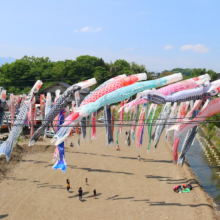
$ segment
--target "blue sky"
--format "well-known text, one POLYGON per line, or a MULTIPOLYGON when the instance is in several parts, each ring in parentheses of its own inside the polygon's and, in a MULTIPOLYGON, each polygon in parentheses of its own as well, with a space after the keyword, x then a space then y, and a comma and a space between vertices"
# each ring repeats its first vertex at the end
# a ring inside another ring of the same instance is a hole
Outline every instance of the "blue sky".
POLYGON ((220 17, 219 13, 220 5, 220 0, 138 0, 134 1, 128 0, 82 0, 78 1, 70 0, 40 0, 36 1, 26 0, 11 0, 5 1, 1 0, 0 15, 0 57, 8 57, 21 58, 25 55, 32 56, 48 56, 53 61, 69 59, 74 59, 78 56, 87 54, 101 57, 107 62, 114 61, 117 59, 124 59, 130 62, 134 61, 140 64, 144 64, 149 71, 160 71, 166 69, 171 69, 176 67, 189 68, 205 68, 214 70, 220 73, 220 40, 220 17))

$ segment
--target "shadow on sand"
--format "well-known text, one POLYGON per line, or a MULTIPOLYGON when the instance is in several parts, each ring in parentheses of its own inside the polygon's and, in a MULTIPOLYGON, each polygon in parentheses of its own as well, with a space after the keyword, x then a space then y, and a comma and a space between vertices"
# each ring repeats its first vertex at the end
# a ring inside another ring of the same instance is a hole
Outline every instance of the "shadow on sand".
POLYGON ((200 207, 200 206, 204 207, 208 207, 212 209, 214 208, 211 206, 212 205, 202 203, 202 204, 195 205, 193 204, 189 204, 173 203, 167 203, 163 201, 159 202, 145 202, 150 204, 150 206, 181 206, 196 207, 200 207))
POLYGON ((0 219, 2 219, 8 217, 8 214, 3 214, 5 215, 0 215, 0 219))

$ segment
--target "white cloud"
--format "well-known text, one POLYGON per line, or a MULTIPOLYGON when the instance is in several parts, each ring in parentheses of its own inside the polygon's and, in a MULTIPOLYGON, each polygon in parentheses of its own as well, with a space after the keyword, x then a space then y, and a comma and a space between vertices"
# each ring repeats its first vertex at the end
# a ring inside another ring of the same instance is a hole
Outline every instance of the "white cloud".
POLYGON ((133 51, 135 49, 133 48, 129 48, 125 49, 125 51, 133 51))
POLYGON ((164 48, 164 50, 169 50, 173 48, 173 46, 171 45, 166 45, 164 48))
POLYGON ((85 27, 80 30, 82 32, 97 32, 102 30, 104 28, 98 27, 100 28, 95 28, 88 26, 85 27))
POLYGON ((77 28, 76 30, 75 28, 74 33, 78 32, 77 28))
POLYGON ((192 52, 199 53, 207 53, 209 51, 208 47, 204 46, 206 45, 196 44, 198 45, 185 45, 180 48, 181 51, 192 50, 194 51, 192 52))

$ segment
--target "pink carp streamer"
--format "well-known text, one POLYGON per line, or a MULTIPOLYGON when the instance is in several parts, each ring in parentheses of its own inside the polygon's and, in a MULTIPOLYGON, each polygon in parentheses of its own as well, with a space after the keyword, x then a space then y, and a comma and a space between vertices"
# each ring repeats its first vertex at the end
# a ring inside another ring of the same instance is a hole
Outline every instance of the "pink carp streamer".
POLYGON ((220 98, 218 98, 209 103, 209 101, 208 99, 204 105, 204 106, 199 114, 194 119, 187 122, 187 124, 181 124, 176 132, 176 136, 178 137, 182 134, 195 126, 199 125, 201 123, 208 118, 215 114, 219 113, 220 111, 220 98))
POLYGON ((91 139, 96 139, 96 127, 97 115, 97 111, 96 111, 92 113, 92 134, 91 139))
MULTIPOLYGON (((122 133, 122 128, 124 113, 124 108, 120 113, 120 123, 119 132, 121 136, 122 133)), ((124 101, 121 101, 120 106, 121 107, 125 106, 124 105, 124 101)))
MULTIPOLYGON (((101 97, 118 89, 126 86, 131 85, 140 80, 146 79, 146 74, 137 74, 133 75, 116 80, 110 83, 106 86, 96 92, 95 92, 90 96, 89 96, 88 100, 84 100, 83 104, 79 107, 81 107, 89 103, 94 102, 100 98, 101 97)), ((78 116, 76 117, 75 113, 72 114, 68 116, 63 125, 64 126, 66 126, 72 123, 78 116)))
MULTIPOLYGON (((206 74, 201 76, 189 79, 179 82, 166 86, 157 90, 159 92, 163 94, 164 95, 169 95, 176 92, 180 91, 187 90, 195 88, 200 85, 210 80, 210 78, 208 74, 206 74)), ((137 98, 124 106, 125 110, 125 112, 127 112, 134 106, 138 104, 141 104, 149 102, 145 100, 145 99, 137 97, 137 98)), ((146 93, 148 90, 141 92, 141 94, 142 94, 146 93)), ((121 110, 120 108, 119 112, 121 110)))
POLYGON ((145 109, 146 109, 144 105, 143 106, 140 113, 138 125, 139 125, 137 129, 137 145, 140 149, 140 139, 143 127, 143 125, 145 114, 145 109))
MULTIPOLYGON (((180 122, 182 121, 186 114, 189 107, 189 101, 185 102, 183 102, 180 104, 178 116, 177 119, 178 117, 177 121, 180 122)), ((174 136, 175 140, 174 138, 173 151, 173 159, 174 163, 177 163, 178 159, 178 148, 180 137, 176 137, 176 132, 175 132, 174 136)))

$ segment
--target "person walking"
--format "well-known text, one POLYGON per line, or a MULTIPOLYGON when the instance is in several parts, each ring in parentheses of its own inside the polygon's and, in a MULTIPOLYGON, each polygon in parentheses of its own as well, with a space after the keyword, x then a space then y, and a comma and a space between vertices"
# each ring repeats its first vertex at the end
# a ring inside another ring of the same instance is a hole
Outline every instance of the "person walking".
POLYGON ((93 192, 94 194, 94 198, 96 198, 96 190, 95 188, 93 192))
POLYGON ((68 179, 66 180, 67 184, 67 190, 69 193, 70 185, 70 180, 68 179))
POLYGON ((83 192, 81 186, 78 191, 79 195, 79 199, 81 202, 82 198, 82 194, 83 192))
POLYGON ((88 178, 85 179, 86 185, 88 185, 88 178))

